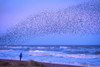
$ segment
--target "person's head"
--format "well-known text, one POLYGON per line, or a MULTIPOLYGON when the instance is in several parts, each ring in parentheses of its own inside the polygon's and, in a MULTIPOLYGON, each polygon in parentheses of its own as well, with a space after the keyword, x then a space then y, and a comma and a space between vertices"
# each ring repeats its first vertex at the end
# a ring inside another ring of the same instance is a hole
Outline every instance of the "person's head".
POLYGON ((22 54, 22 52, 19 53, 22 54))

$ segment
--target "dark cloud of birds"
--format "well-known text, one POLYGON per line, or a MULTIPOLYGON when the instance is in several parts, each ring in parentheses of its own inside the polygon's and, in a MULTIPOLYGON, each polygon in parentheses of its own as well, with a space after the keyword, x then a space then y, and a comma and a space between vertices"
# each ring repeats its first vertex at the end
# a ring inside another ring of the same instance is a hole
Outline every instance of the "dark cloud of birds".
POLYGON ((76 6, 70 7, 65 9, 61 9, 54 12, 55 11, 51 12, 52 11, 48 12, 42 12, 36 15, 32 15, 28 17, 22 21, 18 24, 11 28, 10 28, 6 34, 6 35, 1 36, 0 39, 0 44, 4 45, 2 44, 8 45, 17 44, 25 42, 29 39, 33 38, 37 36, 41 36, 55 33, 62 34, 76 34, 83 35, 96 34, 96 35, 100 34, 100 8, 99 10, 100 6, 100 1, 98 0, 93 1, 95 0, 92 1, 87 3, 80 4, 76 6))

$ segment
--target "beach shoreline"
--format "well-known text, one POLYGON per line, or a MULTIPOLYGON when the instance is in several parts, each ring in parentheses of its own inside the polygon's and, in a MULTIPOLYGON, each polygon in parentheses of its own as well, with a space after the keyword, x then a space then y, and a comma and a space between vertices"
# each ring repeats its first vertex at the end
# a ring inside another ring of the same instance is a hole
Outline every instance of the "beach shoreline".
MULTIPOLYGON (((12 60, 8 59, 0 59, 0 63, 5 62, 10 63, 14 62, 12 63, 21 63, 25 65, 26 66, 11 66, 7 65, 9 66, 6 65, 2 66, 0 64, 0 67, 42 67, 42 66, 29 66, 27 65, 29 61, 21 61, 21 62, 18 60, 14 60, 10 59, 12 60)), ((41 62, 37 62, 43 64, 43 66, 44 67, 83 67, 81 66, 71 65, 59 64, 49 63, 41 62)))

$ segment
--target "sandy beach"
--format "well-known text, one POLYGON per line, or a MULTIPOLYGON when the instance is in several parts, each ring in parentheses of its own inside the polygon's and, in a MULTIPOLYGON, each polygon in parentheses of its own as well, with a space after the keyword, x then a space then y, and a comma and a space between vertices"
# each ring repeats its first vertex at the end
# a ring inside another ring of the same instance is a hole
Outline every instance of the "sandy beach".
MULTIPOLYGON (((59 64, 45 63, 37 62, 33 65, 32 66, 32 61, 21 61, 21 62, 17 60, 10 60, 4 59, 0 59, 0 67, 79 67, 81 66, 68 65, 59 64), (28 64, 31 63, 31 65, 28 64), (11 66, 11 64, 12 64, 12 65, 11 66), (21 65, 18 65, 19 64, 21 65)), ((34 60, 34 62, 35 62, 35 61, 34 60)))

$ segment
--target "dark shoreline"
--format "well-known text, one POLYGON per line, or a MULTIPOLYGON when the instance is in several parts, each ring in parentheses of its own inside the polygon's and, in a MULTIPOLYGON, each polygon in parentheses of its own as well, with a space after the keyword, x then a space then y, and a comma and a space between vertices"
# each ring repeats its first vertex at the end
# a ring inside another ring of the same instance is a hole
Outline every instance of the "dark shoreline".
MULTIPOLYGON (((44 65, 44 67, 83 67, 81 66, 69 65, 60 64, 56 64, 50 63, 38 62, 44 65)), ((1 67, 42 67, 40 66, 27 66, 28 62, 28 61, 21 61, 22 64, 26 64, 26 66, 0 66, 1 67)), ((5 62, 12 63, 10 62, 16 63, 20 63, 20 61, 18 60, 12 60, 4 59, 0 59, 0 63, 5 62)))

